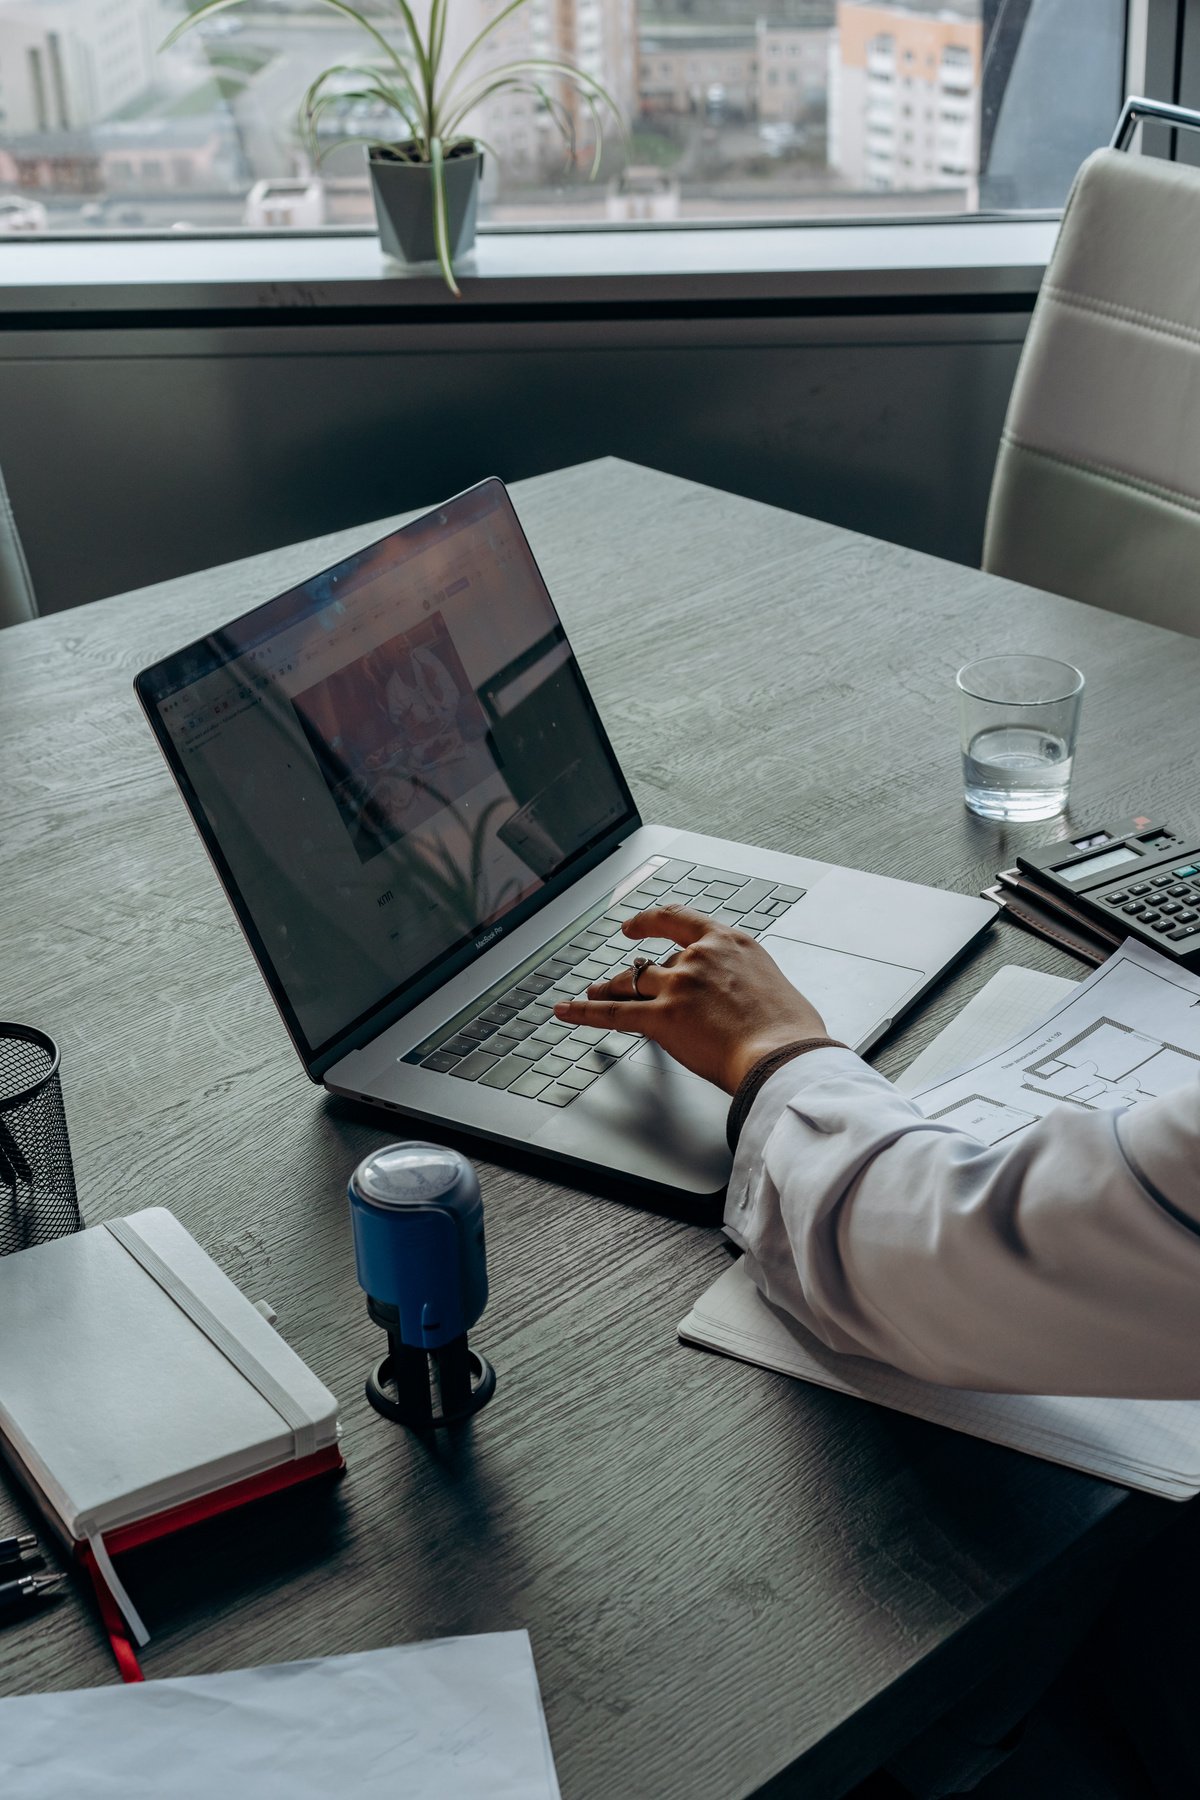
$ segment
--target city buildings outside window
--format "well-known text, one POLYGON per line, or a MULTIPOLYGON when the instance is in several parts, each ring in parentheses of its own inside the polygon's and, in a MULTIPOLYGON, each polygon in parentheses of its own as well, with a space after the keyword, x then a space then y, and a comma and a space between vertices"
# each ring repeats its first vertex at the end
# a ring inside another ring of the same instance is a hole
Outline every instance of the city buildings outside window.
MULTIPOLYGON (((481 222, 535 228, 540 225, 890 217, 1059 206, 1081 157, 1109 137, 1121 100, 1126 13, 1116 0, 819 0, 526 0, 496 32, 495 57, 567 58, 604 82, 625 120, 625 141, 612 132, 593 183, 590 119, 581 115, 570 167, 540 97, 507 94, 483 105, 471 126, 496 152, 486 157, 481 222)), ((328 153, 314 166, 297 129, 298 102, 309 81, 328 64, 362 60, 364 36, 320 0, 247 0, 203 23, 164 55, 157 48, 193 0, 0 0, 0 255, 4 234, 372 228, 365 143, 398 134, 387 108, 353 96, 327 120, 328 153)), ((450 0, 450 56, 464 46, 505 0, 450 0)), ((364 8, 385 33, 397 15, 390 0, 364 0, 364 8)))

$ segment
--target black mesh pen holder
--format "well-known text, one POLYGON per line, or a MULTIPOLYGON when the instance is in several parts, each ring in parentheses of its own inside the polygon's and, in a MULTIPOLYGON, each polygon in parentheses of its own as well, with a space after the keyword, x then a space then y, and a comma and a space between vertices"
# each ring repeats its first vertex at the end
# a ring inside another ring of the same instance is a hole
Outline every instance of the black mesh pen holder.
POLYGON ((82 1229, 82 1222, 75 1185, 59 1071, 59 1049, 50 1036, 31 1027, 0 1021, 0 1256, 82 1229))

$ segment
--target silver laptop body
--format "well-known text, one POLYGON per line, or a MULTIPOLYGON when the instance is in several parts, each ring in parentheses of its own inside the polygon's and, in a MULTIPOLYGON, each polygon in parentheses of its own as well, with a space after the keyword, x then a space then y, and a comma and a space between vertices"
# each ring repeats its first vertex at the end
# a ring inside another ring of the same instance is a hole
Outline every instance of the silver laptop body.
MULTIPOLYGON (((632 1034, 571 1030, 553 1018, 554 1003, 627 964, 634 951, 620 921, 650 904, 683 903, 752 931, 823 1014, 830 1032, 862 1051, 879 1038, 996 915, 989 902, 641 821, 502 483, 492 479, 137 676, 138 696, 309 1075, 333 1093, 397 1111, 412 1124, 450 1127, 566 1162, 701 1196, 721 1190, 730 1170, 724 1130, 728 1098, 632 1034)), ((641 949, 664 957, 675 948, 664 941, 641 949)))

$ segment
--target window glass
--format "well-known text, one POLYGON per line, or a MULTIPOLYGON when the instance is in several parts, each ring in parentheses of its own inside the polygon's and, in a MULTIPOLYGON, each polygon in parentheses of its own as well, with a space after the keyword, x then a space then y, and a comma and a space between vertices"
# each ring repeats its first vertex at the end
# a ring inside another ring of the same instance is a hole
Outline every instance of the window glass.
MULTIPOLYGON (((568 58, 606 85, 627 127, 605 144, 597 179, 589 180, 594 132, 588 112, 560 91, 492 94, 469 121, 488 146, 480 220, 518 225, 889 216, 1059 206, 1082 156, 1109 137, 1120 104, 1126 5, 1118 0, 833 0, 526 0, 496 31, 493 57, 568 58), (565 103, 577 136, 571 157, 553 123, 565 103)), ((194 0, 0 0, 0 233, 373 228, 365 143, 401 135, 395 116, 350 73, 337 79, 346 96, 322 116, 320 161, 311 159, 296 122, 302 92, 324 67, 372 59, 372 40, 322 0, 247 0, 202 22, 165 54, 157 47, 194 0)), ((503 9, 503 0, 450 0, 450 56, 503 9)), ((371 22, 388 35, 397 12, 389 0, 362 0, 371 22)))

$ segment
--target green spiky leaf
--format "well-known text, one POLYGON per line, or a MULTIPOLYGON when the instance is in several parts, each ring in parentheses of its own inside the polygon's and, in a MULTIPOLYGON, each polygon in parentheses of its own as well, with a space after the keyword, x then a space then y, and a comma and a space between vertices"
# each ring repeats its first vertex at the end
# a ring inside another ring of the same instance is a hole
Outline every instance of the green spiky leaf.
MULTIPOLYGON (((451 0, 431 0, 428 23, 422 30, 409 0, 392 0, 404 40, 399 49, 376 23, 347 0, 319 0, 321 4, 362 30, 385 59, 385 64, 336 64, 323 71, 305 92, 300 109, 301 129, 318 161, 345 142, 380 149, 394 148, 394 140, 348 135, 325 147, 318 143, 316 126, 343 99, 366 99, 389 106, 397 114, 420 162, 428 163, 433 190, 435 240, 441 273, 452 294, 461 297, 454 275, 449 241, 445 181, 445 159, 461 140, 461 129, 468 114, 492 95, 506 91, 532 95, 544 106, 573 163, 576 149, 574 115, 551 82, 566 83, 586 106, 594 134, 591 176, 599 171, 605 116, 626 136, 624 121, 610 92, 596 77, 563 58, 521 57, 471 76, 470 69, 500 27, 529 0, 509 0, 474 36, 445 77, 442 70, 451 0), (354 78, 355 87, 340 92, 325 85, 341 76, 354 78)), ((244 0, 207 0, 174 26, 160 48, 174 46, 187 31, 244 0)))

